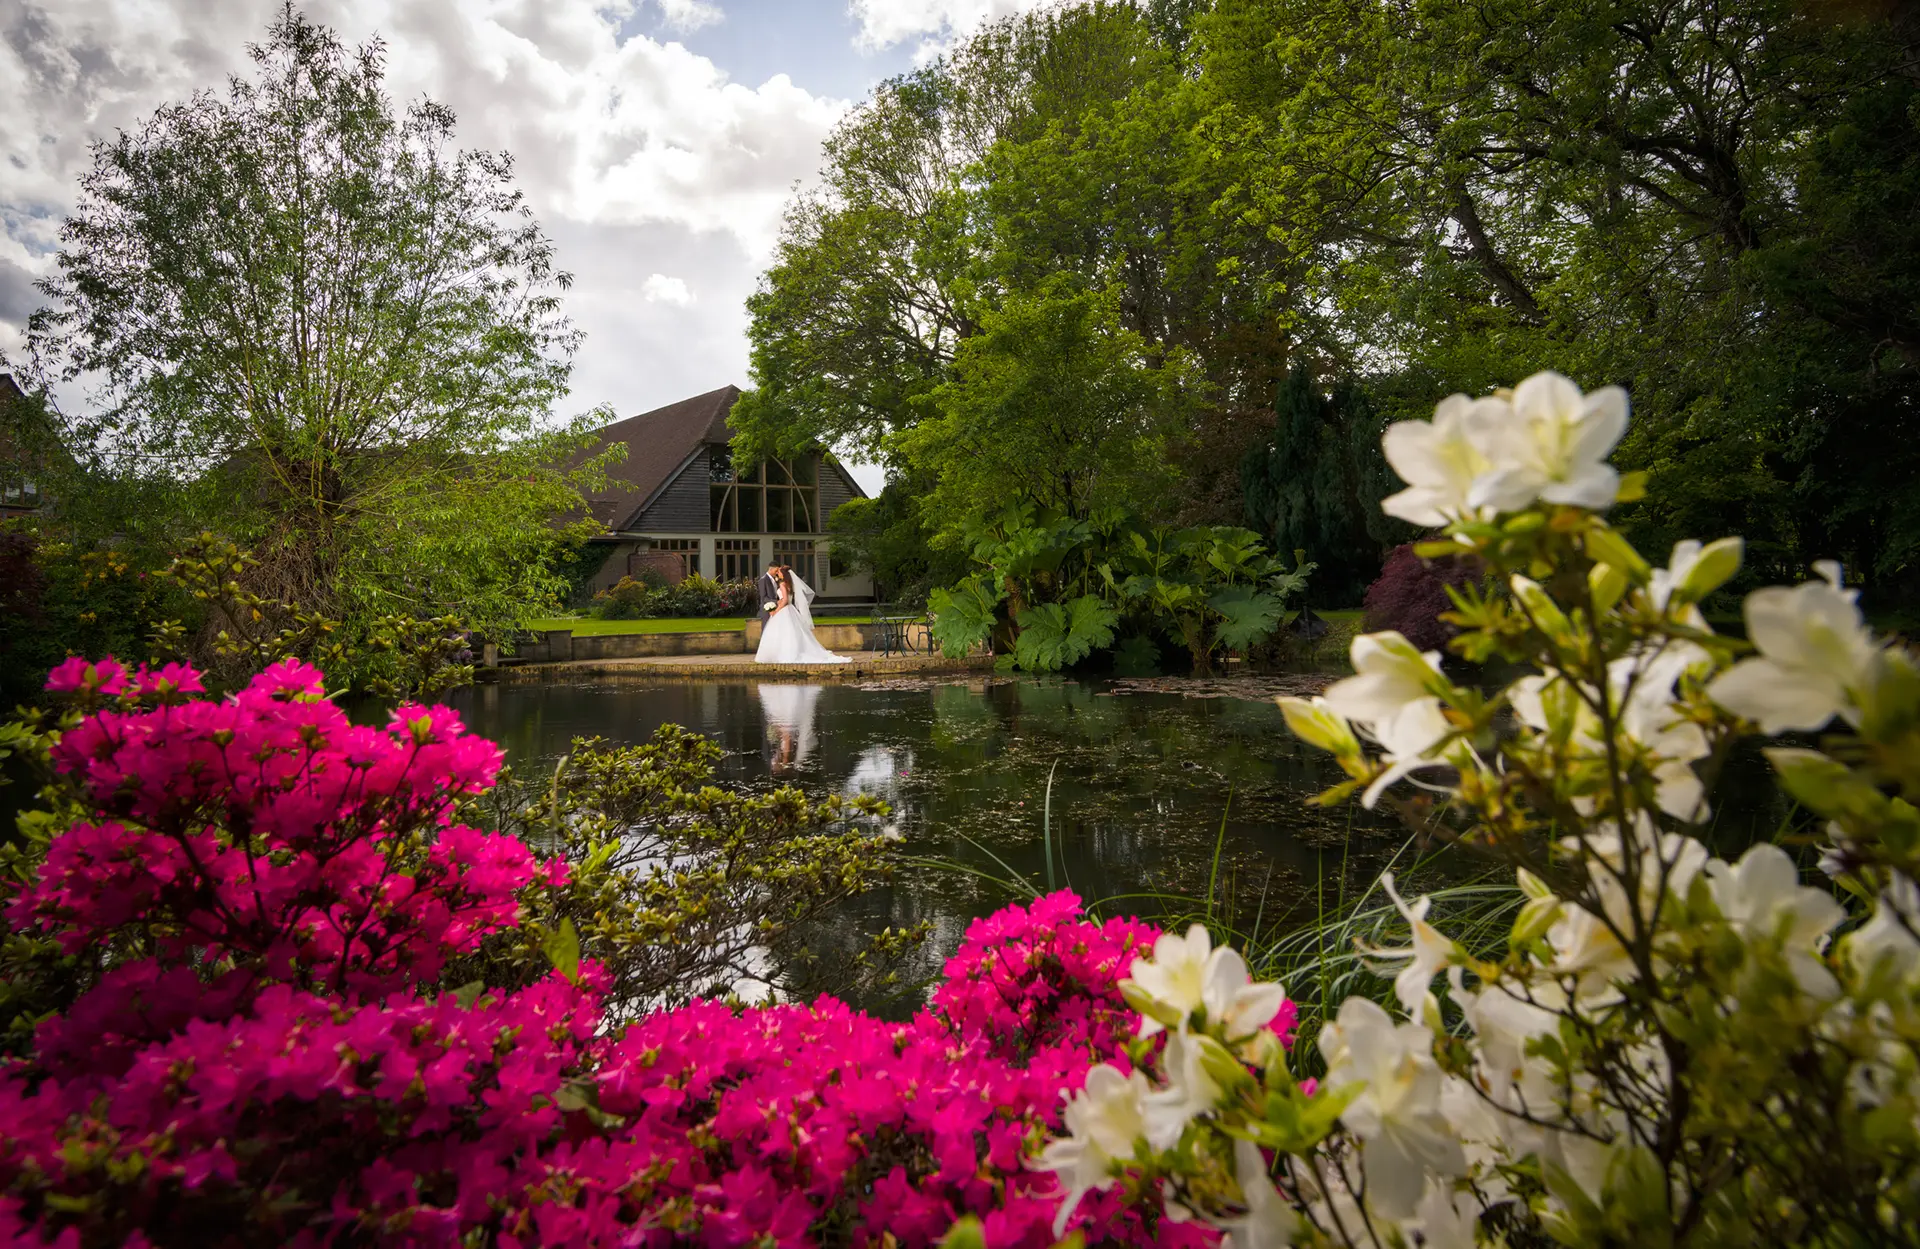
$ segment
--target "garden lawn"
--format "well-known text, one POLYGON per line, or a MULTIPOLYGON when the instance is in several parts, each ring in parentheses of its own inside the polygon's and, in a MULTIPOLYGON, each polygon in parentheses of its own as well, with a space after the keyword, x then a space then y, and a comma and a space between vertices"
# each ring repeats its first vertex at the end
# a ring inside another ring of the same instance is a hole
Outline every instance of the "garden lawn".
MULTIPOLYGON (((531 630, 570 629, 577 636, 698 632, 729 632, 743 630, 745 621, 739 618, 680 618, 617 620, 563 617, 533 620, 528 626, 531 630)), ((829 616, 815 618, 815 625, 865 624, 870 622, 870 616, 829 616)))

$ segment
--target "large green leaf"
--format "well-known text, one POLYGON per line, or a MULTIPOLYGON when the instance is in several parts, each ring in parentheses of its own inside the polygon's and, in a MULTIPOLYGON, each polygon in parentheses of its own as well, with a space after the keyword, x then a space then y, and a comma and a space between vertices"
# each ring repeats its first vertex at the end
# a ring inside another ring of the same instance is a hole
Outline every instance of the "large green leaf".
POLYGON ((1208 604, 1220 617, 1217 633, 1218 640, 1231 651, 1246 651, 1272 634, 1284 616, 1284 602, 1280 597, 1244 586, 1234 586, 1220 590, 1209 598, 1208 604))
POLYGON ((1056 671, 1081 661, 1094 651, 1111 645, 1119 615, 1097 595, 1084 595, 1065 604, 1054 603, 1044 604, 1022 611, 1017 618, 1022 630, 1016 642, 1015 658, 1020 667, 1030 671, 1056 671))
POLYGON ((966 578, 950 590, 934 589, 929 596, 929 607, 933 614, 932 636, 948 657, 959 658, 989 638, 995 623, 995 609, 1004 597, 997 580, 988 580, 975 574, 966 578))

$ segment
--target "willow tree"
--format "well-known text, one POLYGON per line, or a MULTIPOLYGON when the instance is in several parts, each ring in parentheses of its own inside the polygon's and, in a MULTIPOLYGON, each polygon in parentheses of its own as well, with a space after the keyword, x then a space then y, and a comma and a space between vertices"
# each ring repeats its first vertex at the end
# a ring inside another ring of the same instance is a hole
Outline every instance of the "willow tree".
POLYGON ((459 614, 481 625, 508 622, 558 588, 549 562, 568 534, 552 522, 579 502, 557 463, 567 437, 547 432, 550 407, 564 392, 579 335, 560 310, 568 280, 514 182, 508 155, 456 149, 452 112, 424 99, 398 112, 383 90, 383 45, 376 40, 352 50, 287 4, 251 52, 255 73, 158 110, 142 127, 96 145, 52 275, 40 287, 53 303, 30 320, 29 348, 36 381, 85 384, 89 416, 68 421, 72 445, 118 479, 161 478, 182 486, 179 522, 215 528, 257 549, 263 589, 349 619, 380 612, 459 614))

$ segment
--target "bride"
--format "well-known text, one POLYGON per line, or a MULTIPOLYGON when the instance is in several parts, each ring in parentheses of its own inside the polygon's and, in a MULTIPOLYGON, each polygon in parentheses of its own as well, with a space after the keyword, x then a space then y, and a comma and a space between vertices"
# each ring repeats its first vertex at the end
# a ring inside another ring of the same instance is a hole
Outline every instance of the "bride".
POLYGON ((777 596, 765 625, 755 658, 758 663, 794 664, 851 662, 848 658, 836 655, 822 647, 815 637, 809 606, 815 593, 790 567, 776 565, 768 569, 777 596))

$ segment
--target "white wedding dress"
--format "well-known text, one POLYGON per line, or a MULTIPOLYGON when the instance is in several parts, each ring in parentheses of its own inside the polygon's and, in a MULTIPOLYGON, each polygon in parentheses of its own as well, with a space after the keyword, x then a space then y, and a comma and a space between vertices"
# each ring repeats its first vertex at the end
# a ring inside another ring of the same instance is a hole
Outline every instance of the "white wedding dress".
POLYGON ((815 636, 810 607, 815 592, 796 574, 791 574, 793 596, 790 602, 771 616, 764 627, 755 658, 757 663, 782 664, 834 664, 851 662, 849 658, 834 654, 820 645, 815 636))

